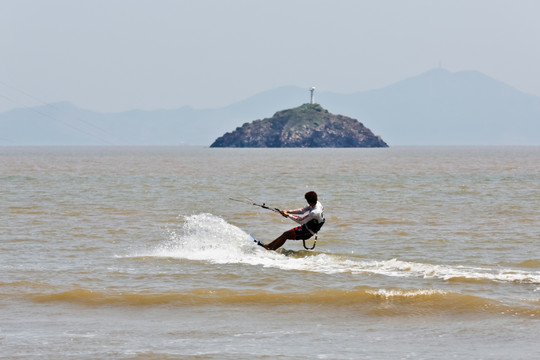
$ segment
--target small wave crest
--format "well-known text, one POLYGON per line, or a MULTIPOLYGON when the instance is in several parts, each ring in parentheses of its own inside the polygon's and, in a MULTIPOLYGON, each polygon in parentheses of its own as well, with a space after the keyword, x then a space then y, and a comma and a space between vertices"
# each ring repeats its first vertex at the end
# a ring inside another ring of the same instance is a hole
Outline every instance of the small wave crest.
POLYGON ((540 284, 540 272, 536 271, 525 271, 507 268, 503 268, 456 266, 431 264, 403 261, 396 259, 382 261, 371 261, 363 262, 350 266, 360 272, 364 271, 383 275, 399 277, 410 277, 433 278, 451 281, 478 282, 488 281, 501 282, 510 282, 540 284))
POLYGON ((534 268, 540 268, 540 260, 538 259, 533 259, 529 260, 525 260, 518 264, 519 267, 534 268))
POLYGON ((361 287, 353 290, 331 289, 323 289, 307 292, 282 292, 278 293, 262 290, 198 289, 182 292, 171 291, 162 293, 142 292, 96 291, 80 288, 54 293, 28 294, 34 301, 40 303, 64 302, 86 306, 158 306, 162 305, 183 307, 188 306, 289 306, 314 308, 319 309, 323 306, 328 310, 348 308, 352 310, 375 316, 406 316, 478 314, 493 314, 534 317, 540 316, 540 310, 536 307, 532 307, 504 304, 500 302, 480 297, 433 289, 378 289, 367 287, 361 287))

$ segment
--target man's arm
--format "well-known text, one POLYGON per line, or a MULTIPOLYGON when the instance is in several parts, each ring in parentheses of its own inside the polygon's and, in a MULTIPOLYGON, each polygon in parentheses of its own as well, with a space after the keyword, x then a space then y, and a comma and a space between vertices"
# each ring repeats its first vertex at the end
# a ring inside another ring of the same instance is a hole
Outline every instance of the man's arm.
POLYGON ((313 215, 310 211, 307 215, 303 216, 295 216, 290 214, 303 214, 311 210, 311 206, 306 206, 305 208, 293 210, 283 211, 281 213, 283 216, 288 217, 292 220, 300 224, 302 224, 306 223, 313 218, 313 215))

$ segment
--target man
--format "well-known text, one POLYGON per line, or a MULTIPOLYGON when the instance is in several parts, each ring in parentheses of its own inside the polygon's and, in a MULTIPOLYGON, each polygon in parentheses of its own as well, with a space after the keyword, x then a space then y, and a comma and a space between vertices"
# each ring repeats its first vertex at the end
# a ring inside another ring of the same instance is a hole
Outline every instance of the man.
POLYGON ((317 194, 313 191, 308 191, 305 196, 308 206, 300 209, 284 211, 279 211, 282 215, 291 219, 301 225, 287 231, 270 243, 263 245, 267 250, 275 250, 281 247, 288 239, 299 240, 305 240, 310 238, 317 233, 325 222, 322 205, 318 200, 317 194), (305 214, 304 216, 294 216, 297 215, 302 215, 305 214))

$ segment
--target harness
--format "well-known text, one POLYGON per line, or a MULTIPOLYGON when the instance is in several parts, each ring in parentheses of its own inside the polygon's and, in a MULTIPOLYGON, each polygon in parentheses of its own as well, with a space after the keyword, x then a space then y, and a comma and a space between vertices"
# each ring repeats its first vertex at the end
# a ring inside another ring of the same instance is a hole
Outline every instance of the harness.
POLYGON ((311 247, 307 247, 306 245, 306 241, 305 239, 301 240, 303 241, 303 245, 306 250, 312 250, 315 248, 318 236, 317 235, 319 230, 321 229, 325 222, 324 218, 321 223, 316 219, 312 219, 304 225, 307 230, 313 235, 315 236, 313 246, 311 247))

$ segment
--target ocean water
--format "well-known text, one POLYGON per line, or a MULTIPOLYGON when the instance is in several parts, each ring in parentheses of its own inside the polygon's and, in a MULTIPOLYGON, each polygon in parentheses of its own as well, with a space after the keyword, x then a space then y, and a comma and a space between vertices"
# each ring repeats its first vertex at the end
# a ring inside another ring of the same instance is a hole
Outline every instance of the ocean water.
POLYGON ((387 149, 214 149, 199 147, 157 148, 58 148, 0 147, 0 359, 532 359, 540 358, 540 147, 395 147, 387 149), (295 225, 290 220, 256 206, 229 200, 244 197, 284 210, 304 206, 303 194, 310 189, 318 192, 327 219, 313 251, 304 250, 301 242, 289 241, 275 253, 254 245, 250 233, 266 243, 295 225))

